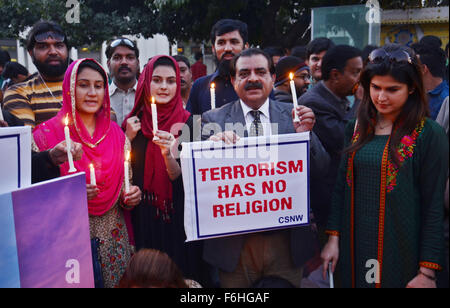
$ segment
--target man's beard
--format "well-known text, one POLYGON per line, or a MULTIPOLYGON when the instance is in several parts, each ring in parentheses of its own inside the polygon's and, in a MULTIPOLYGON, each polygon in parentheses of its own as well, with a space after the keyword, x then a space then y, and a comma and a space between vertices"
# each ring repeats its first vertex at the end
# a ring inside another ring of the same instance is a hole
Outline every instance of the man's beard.
POLYGON ((126 71, 132 72, 132 70, 128 67, 121 67, 118 69, 118 73, 116 77, 115 75, 114 78, 118 83, 122 84, 126 84, 130 83, 134 80, 136 80, 136 75, 132 75, 124 77, 120 76, 120 72, 123 70, 128 70, 126 71))
POLYGON ((56 77, 63 76, 67 69, 68 65, 68 58, 66 61, 62 60, 61 61, 59 65, 50 65, 46 63, 51 61, 55 59, 48 59, 44 62, 41 62, 37 60, 33 55, 32 57, 33 63, 41 74, 48 77, 56 77))
POLYGON ((220 77, 225 78, 230 78, 230 70, 231 60, 228 60, 224 59, 225 53, 222 57, 222 58, 223 59, 219 60, 216 55, 215 60, 217 67, 218 72, 220 77))
POLYGON ((302 86, 301 88, 297 88, 296 86, 296 91, 297 97, 299 97, 306 93, 308 89, 308 86, 302 86))

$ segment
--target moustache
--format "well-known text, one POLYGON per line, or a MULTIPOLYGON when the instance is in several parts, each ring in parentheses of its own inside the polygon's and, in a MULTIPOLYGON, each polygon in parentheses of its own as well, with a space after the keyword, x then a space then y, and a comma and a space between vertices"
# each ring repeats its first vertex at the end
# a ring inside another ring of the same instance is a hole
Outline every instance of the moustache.
POLYGON ((44 63, 48 65, 50 62, 55 61, 59 61, 57 62, 61 63, 64 61, 59 57, 51 57, 47 59, 46 59, 44 63))
POLYGON ((231 52, 226 52, 222 55, 221 60, 223 60, 225 56, 230 55, 233 57, 235 56, 235 54, 231 52))
POLYGON ((244 90, 250 90, 259 89, 263 89, 263 84, 259 82, 249 82, 244 86, 244 90))
POLYGON ((126 71, 131 72, 131 69, 128 67, 120 67, 118 70, 119 73, 123 71, 126 71))

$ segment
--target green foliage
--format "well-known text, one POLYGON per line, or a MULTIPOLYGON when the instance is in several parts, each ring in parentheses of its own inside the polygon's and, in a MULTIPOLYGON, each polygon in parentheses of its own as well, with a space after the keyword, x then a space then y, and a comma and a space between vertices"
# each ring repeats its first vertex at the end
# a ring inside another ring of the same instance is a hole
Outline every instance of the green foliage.
POLYGON ((51 20, 60 24, 69 38, 69 42, 74 46, 99 46, 102 41, 108 40, 115 36, 142 33, 146 38, 158 32, 155 22, 149 22, 155 19, 153 6, 143 5, 141 0, 78 0, 80 7, 79 13, 80 23, 68 23, 65 16, 72 7, 66 7, 67 0, 0 0, 0 37, 7 38, 19 38, 19 34, 40 20, 51 20))
MULTIPOLYGON (((221 18, 232 18, 244 21, 249 25, 249 42, 255 46, 283 45, 288 47, 297 44, 304 44, 309 41, 310 9, 314 7, 365 4, 368 0, 125 0, 77 0, 80 4, 80 23, 67 23, 66 15, 70 8, 66 7, 67 0, 0 0, 0 38, 18 38, 19 34, 39 20, 52 20, 62 25, 73 46, 99 46, 102 41, 121 35, 136 35, 148 38, 157 33, 164 33, 172 42, 193 40, 199 42, 209 42, 210 30, 213 24, 221 18)), ((448 5, 448 0, 378 0, 383 9, 394 9, 427 6, 448 5)))

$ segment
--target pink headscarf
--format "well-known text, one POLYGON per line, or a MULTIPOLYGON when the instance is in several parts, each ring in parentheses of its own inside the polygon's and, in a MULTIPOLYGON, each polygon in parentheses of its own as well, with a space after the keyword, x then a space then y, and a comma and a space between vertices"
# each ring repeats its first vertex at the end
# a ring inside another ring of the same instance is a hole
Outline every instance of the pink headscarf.
MULTIPOLYGON (((74 162, 76 170, 85 172, 87 183, 90 183, 90 164, 94 164, 97 186, 100 192, 95 199, 88 201, 89 215, 100 216, 104 214, 114 205, 120 194, 124 177, 124 164, 125 156, 124 152, 125 136, 120 127, 110 119, 110 104, 108 84, 105 85, 105 93, 103 105, 96 114, 96 126, 93 138, 89 134, 76 110, 75 93, 79 65, 85 61, 97 62, 92 59, 80 59, 71 64, 67 71, 63 83, 63 104, 62 108, 55 117, 37 126, 33 132, 34 139, 40 151, 44 151, 52 148, 65 139, 64 130, 64 119, 68 115, 71 140, 82 144, 83 154, 81 160, 74 162)), ((61 176, 68 175, 69 166, 67 162, 60 166, 61 176)))

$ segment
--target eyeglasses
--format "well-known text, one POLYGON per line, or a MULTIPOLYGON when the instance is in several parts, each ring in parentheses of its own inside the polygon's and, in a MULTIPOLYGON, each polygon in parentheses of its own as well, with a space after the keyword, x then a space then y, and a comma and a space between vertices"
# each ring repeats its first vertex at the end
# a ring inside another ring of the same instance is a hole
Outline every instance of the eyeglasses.
POLYGON ((368 58, 371 63, 380 63, 386 60, 387 59, 391 62, 401 63, 402 62, 406 62, 410 64, 412 64, 412 60, 410 56, 406 51, 402 50, 397 50, 392 52, 388 52, 384 49, 382 47, 371 52, 368 58))
POLYGON ((53 31, 47 31, 49 32, 45 32, 38 34, 35 35, 34 38, 36 42, 41 43, 45 42, 47 39, 51 38, 58 42, 64 42, 65 38, 65 37, 63 34, 57 33, 53 31))
POLYGON ((114 48, 122 44, 124 44, 132 48, 136 48, 135 47, 134 43, 130 40, 126 38, 120 38, 122 39, 117 39, 111 42, 110 46, 113 48, 114 48))
POLYGON ((304 79, 302 80, 306 81, 310 80, 310 75, 308 74, 301 74, 299 75, 294 75, 295 78, 304 79))

